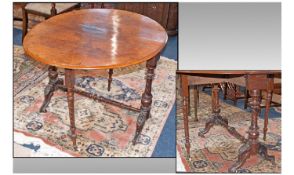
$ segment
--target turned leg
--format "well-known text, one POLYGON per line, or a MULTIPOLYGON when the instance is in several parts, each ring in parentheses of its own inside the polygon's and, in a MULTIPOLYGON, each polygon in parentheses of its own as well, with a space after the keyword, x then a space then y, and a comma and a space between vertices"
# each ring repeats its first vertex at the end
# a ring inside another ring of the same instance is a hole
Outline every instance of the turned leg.
POLYGON ((250 145, 252 149, 251 148, 251 153, 254 154, 256 154, 258 151, 258 140, 259 134, 258 119, 260 112, 260 99, 259 101, 260 95, 260 90, 253 89, 255 90, 250 90, 250 95, 252 98, 251 106, 252 110, 251 119, 251 125, 250 125, 248 133, 249 133, 249 137, 248 135, 250 145))
POLYGON ((77 150, 76 141, 76 129, 75 124, 74 107, 74 89, 75 79, 74 70, 69 69, 65 69, 65 84, 67 88, 67 96, 68 106, 70 122, 70 126, 71 136, 73 144, 75 150, 77 150))
POLYGON ((193 89, 194 93, 194 111, 195 121, 198 121, 198 116, 197 116, 199 101, 199 94, 198 87, 196 84, 193 89))
POLYGON ((212 114, 213 118, 209 120, 206 124, 204 129, 200 130, 198 134, 199 136, 204 137, 204 134, 208 133, 210 129, 213 125, 217 123, 216 118, 217 120, 217 115, 218 117, 220 112, 219 99, 219 88, 217 84, 213 84, 212 91, 212 114))
POLYGON ((48 71, 49 82, 44 91, 44 100, 42 106, 41 106, 39 111, 42 112, 47 112, 46 108, 47 108, 49 104, 54 92, 57 88, 55 87, 59 84, 63 84, 63 80, 62 79, 58 79, 58 75, 57 68, 53 66, 49 66, 48 71))
POLYGON ((229 172, 236 172, 238 168, 240 168, 250 156, 251 155, 255 155, 258 153, 259 149, 259 144, 258 140, 259 134, 257 120, 258 122, 258 118, 260 111, 260 99, 259 101, 260 94, 260 90, 254 89, 255 90, 250 90, 250 96, 252 97, 251 108, 252 106, 251 123, 248 133, 249 133, 248 140, 244 145, 240 148, 237 162, 234 164, 229 168, 229 172))
POLYGON ((135 135, 133 141, 133 145, 136 144, 137 139, 143 128, 145 121, 149 118, 150 114, 151 107, 152 101, 152 92, 151 94, 152 86, 152 82, 155 75, 154 71, 156 67, 157 62, 159 58, 159 55, 158 55, 153 58, 147 61, 146 66, 147 69, 146 74, 146 82, 145 89, 142 96, 141 103, 141 110, 137 120, 136 126, 136 130, 135 135))
POLYGON ((188 81, 188 77, 187 75, 183 75, 181 74, 180 76, 181 80, 182 98, 183 109, 182 107, 183 115, 184 124, 185 140, 185 145, 188 157, 190 157, 190 143, 189 132, 188 109, 189 109, 188 106, 189 93, 188 95, 189 88, 188 81))
POLYGON ((112 77, 113 73, 113 69, 109 69, 109 73, 108 71, 109 75, 108 80, 108 91, 110 91, 111 87, 112 77))
POLYGON ((265 142, 267 133, 268 127, 268 118, 270 107, 270 106, 272 99, 272 92, 273 91, 269 90, 267 91, 266 104, 266 105, 264 117, 264 125, 263 134, 264 134, 263 139, 265 142))
POLYGON ((22 17, 23 21, 22 26, 22 41, 23 41, 25 36, 26 36, 28 28, 28 13, 25 9, 25 7, 22 7, 22 17))

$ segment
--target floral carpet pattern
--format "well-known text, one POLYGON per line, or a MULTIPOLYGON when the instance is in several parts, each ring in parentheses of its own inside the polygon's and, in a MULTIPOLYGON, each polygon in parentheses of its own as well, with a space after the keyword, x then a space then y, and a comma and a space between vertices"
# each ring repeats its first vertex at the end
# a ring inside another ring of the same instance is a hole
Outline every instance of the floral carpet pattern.
MULTIPOLYGON (((46 66, 35 62, 25 56, 21 46, 14 46, 14 126, 15 132, 22 133, 26 136, 36 137, 41 139, 47 144, 55 147, 73 156, 82 157, 150 157, 153 151, 162 129, 175 101, 175 78, 176 62, 166 58, 161 57, 157 64, 156 75, 152 85, 153 101, 151 112, 151 117, 146 121, 145 125, 136 145, 132 145, 138 113, 95 101, 79 95, 75 93, 75 112, 77 132, 77 141, 78 151, 74 151, 71 140, 69 136, 69 123, 66 93, 59 90, 55 92, 47 109, 48 113, 39 113, 39 109, 43 101, 43 91, 48 81, 46 70, 46 66)), ((100 71, 80 71, 76 79, 76 88, 112 99, 139 108, 141 96, 145 87, 145 63, 142 64, 114 70, 111 92, 107 92, 107 73, 100 71)), ((63 77, 62 69, 59 76, 63 77)))
MULTIPOLYGON (((241 142, 229 134, 225 129, 220 126, 213 126, 203 139, 197 135, 200 128, 204 128, 205 122, 210 118, 211 108, 211 96, 200 91, 198 114, 199 121, 195 122, 194 117, 193 100, 191 100, 191 113, 189 117, 189 126, 191 149, 191 158, 188 160, 185 147, 184 133, 182 115, 182 109, 181 96, 177 94, 177 148, 181 156, 181 159, 187 172, 196 172, 215 173, 228 172, 228 168, 237 160, 238 151, 241 145, 241 142)), ((238 172, 241 173, 281 173, 281 121, 279 117, 274 119, 269 119, 268 131, 267 136, 267 140, 263 142, 263 120, 260 118, 258 123, 260 131, 260 141, 267 145, 269 154, 275 156, 275 165, 273 165, 268 161, 262 159, 258 156, 251 156, 238 172)), ((250 125, 250 113, 234 106, 225 103, 220 100, 221 110, 221 116, 222 116, 228 119, 230 125, 236 128, 236 130, 247 137, 246 133, 250 125)))

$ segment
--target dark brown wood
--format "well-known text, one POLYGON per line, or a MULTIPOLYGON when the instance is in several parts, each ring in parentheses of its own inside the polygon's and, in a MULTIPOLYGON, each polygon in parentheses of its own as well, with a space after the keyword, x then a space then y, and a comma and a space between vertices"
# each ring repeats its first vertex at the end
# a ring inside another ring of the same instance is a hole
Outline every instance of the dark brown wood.
POLYGON ((45 89, 44 92, 44 100, 42 106, 40 108, 40 112, 47 112, 46 108, 47 108, 53 95, 53 94, 57 87, 57 85, 61 85, 63 84, 63 80, 58 78, 58 75, 57 68, 53 66, 49 66, 48 69, 48 74, 49 80, 48 84, 45 89))
POLYGON ((112 80, 113 70, 114 69, 109 69, 109 73, 108 71, 109 75, 108 80, 108 91, 110 91, 111 87, 112 80))
POLYGON ((73 11, 52 17, 33 28, 26 36, 24 40, 24 50, 27 55, 40 62, 62 68, 75 69, 110 69, 129 66, 146 61, 155 56, 163 49, 167 41, 167 34, 162 26, 150 18, 134 13, 120 10, 108 9, 85 9, 73 11))
POLYGON ((194 95, 194 113, 195 121, 198 121, 198 116, 197 116, 199 101, 199 92, 198 87, 196 84, 193 89, 194 95))
POLYGON ((233 101, 235 106, 237 105, 237 100, 242 99, 246 98, 245 97, 245 94, 240 90, 240 86, 239 86, 235 84, 230 82, 226 82, 225 92, 224 95, 224 99, 228 99, 233 101))
POLYGON ((167 31, 168 35, 174 35, 178 33, 178 3, 169 3, 168 17, 166 27, 165 27, 167 31))
POLYGON ((268 127, 267 129, 268 125, 268 117, 271 104, 272 100, 272 96, 274 89, 274 76, 272 75, 268 75, 267 78, 267 83, 266 94, 267 92, 266 99, 265 111, 264 118, 264 126, 263 130, 264 136, 263 134, 263 139, 266 140, 266 138, 268 127))
POLYGON ((237 132, 235 128, 228 125, 228 120, 224 118, 220 115, 220 111, 221 111, 219 103, 219 88, 218 84, 214 84, 212 90, 212 118, 205 124, 205 128, 200 130, 198 133, 198 134, 200 137, 204 137, 205 134, 208 133, 211 128, 215 125, 220 125, 226 129, 232 135, 238 139, 242 142, 244 142, 247 140, 241 134, 237 132))
POLYGON ((249 93, 247 89, 245 89, 245 94, 244 105, 244 109, 247 109, 248 105, 249 93))
POLYGON ((27 33, 28 25, 28 12, 26 11, 24 5, 22 8, 22 21, 23 19, 22 28, 23 28, 22 33, 22 42, 27 33))
POLYGON ((141 14, 145 16, 147 16, 156 21, 164 27, 169 35, 173 35, 177 34, 178 30, 178 3, 174 2, 166 2, 168 3, 162 2, 146 2, 142 3, 136 2, 128 2, 126 3, 117 3, 117 5, 114 5, 113 8, 130 11, 141 14))
POLYGON ((263 135, 264 133, 263 138, 264 142, 266 139, 267 132, 268 128, 268 118, 270 107, 270 106, 272 99, 272 90, 269 90, 267 91, 266 104, 264 118, 264 122, 263 135))
MULTIPOLYGON (((74 88, 74 90, 73 91, 78 94, 86 97, 90 98, 99 102, 101 102, 113 105, 114 106, 115 106, 125 109, 130 110, 136 112, 140 112, 140 109, 133 107, 129 105, 123 104, 123 103, 108 99, 102 96, 99 96, 95 94, 90 93, 74 88)), ((57 85, 57 89, 58 88, 64 91, 67 91, 67 87, 63 85, 57 85)))
POLYGON ((133 141, 133 145, 137 143, 136 142, 142 130, 146 120, 149 118, 150 118, 150 113, 152 101, 152 82, 155 76, 154 70, 155 70, 157 64, 158 58, 159 60, 160 55, 156 55, 155 57, 147 61, 146 66, 147 69, 145 79, 146 77, 146 80, 145 89, 142 95, 141 104, 140 113, 137 119, 135 136, 134 137, 133 141))
MULTIPOLYGON (((248 135, 248 139, 246 139, 242 136, 232 127, 228 126, 228 121, 219 115, 220 113, 218 94, 219 88, 215 83, 212 90, 212 118, 206 123, 205 128, 198 133, 198 135, 203 137, 209 130, 213 125, 217 124, 222 126, 228 130, 230 134, 234 136, 243 142, 243 144, 240 148, 237 162, 230 167, 228 171, 235 173, 245 162, 251 155, 259 154, 263 158, 270 161, 275 165, 275 157, 268 155, 267 148, 266 146, 258 141, 259 134, 258 125, 258 118, 260 111, 260 105, 261 101, 260 98, 260 94, 261 90, 267 90, 269 93, 273 88, 273 75, 281 73, 278 71, 217 71, 177 71, 178 75, 187 77, 188 75, 205 76, 209 75, 211 76, 223 74, 228 75, 245 75, 246 79, 246 87, 249 92, 252 99, 250 105, 252 109, 251 120, 251 124, 249 128, 248 135)), ((188 127, 188 118, 184 116, 184 122, 186 127, 188 127)), ((186 139, 190 139, 187 136, 186 139)), ((183 87, 183 81, 182 84, 183 87)))
POLYGON ((55 6, 57 5, 55 3, 51 3, 51 8, 50 13, 51 11, 51 16, 53 16, 57 15, 57 11, 55 6))
POLYGON ((227 95, 227 92, 228 84, 229 83, 225 82, 223 84, 224 88, 223 86, 223 99, 226 100, 227 98, 226 99, 227 95))
POLYGON ((98 101, 103 102, 134 111, 139 112, 136 131, 133 141, 134 145, 141 132, 145 122, 150 116, 152 100, 152 81, 157 62, 160 56, 160 50, 164 47, 167 40, 167 35, 164 29, 157 23, 149 18, 133 13, 119 10, 103 9, 88 9, 75 11, 55 16, 34 27, 27 35, 24 40, 24 49, 26 54, 38 61, 51 65, 51 69, 49 69, 49 76, 52 74, 49 83, 48 97, 44 96, 49 100, 45 100, 43 110, 47 107, 54 91, 59 88, 67 92, 72 139, 75 150, 76 148, 76 138, 74 118, 74 94, 75 92, 94 99, 98 101), (92 94, 87 93, 74 88, 74 69, 111 69, 109 83, 111 83, 112 68, 124 67, 142 62, 147 61, 146 66, 147 70, 146 75, 146 86, 142 97, 140 110, 136 108, 92 94), (55 66, 65 68, 65 80, 66 88, 63 84, 63 81, 59 82, 55 66), (55 74, 50 73, 52 69, 55 74))
POLYGON ((76 134, 75 120, 74 107, 74 89, 75 79, 74 70, 69 69, 65 69, 65 84, 67 88, 67 97, 69 113, 70 123, 71 136, 73 144, 74 149, 77 150, 76 139, 77 135, 76 134))
MULTIPOLYGON (((270 156, 268 155, 266 146, 262 144, 258 141, 259 134, 258 127, 258 118, 260 111, 260 99, 259 101, 260 95, 260 90, 254 88, 260 87, 260 82, 250 82, 255 84, 251 86, 257 86, 249 91, 252 98, 251 106, 252 109, 251 122, 248 133, 249 133, 248 137, 248 141, 244 144, 243 144, 239 150, 239 153, 237 162, 232 165, 229 169, 229 172, 234 173, 238 172, 237 171, 239 167, 240 168, 251 155, 255 155, 258 154, 264 158, 265 159, 271 161, 274 165, 275 161, 275 160, 274 156, 270 156)), ((249 82, 251 78, 251 80, 255 80, 256 77, 250 77, 250 75, 248 76, 249 82)))
POLYGON ((184 124, 185 140, 185 146, 187 153, 187 155, 190 159, 190 144, 189 131, 188 114, 188 104, 189 92, 188 94, 189 89, 188 78, 186 75, 180 75, 181 83, 182 97, 183 105, 182 109, 183 113, 184 124))

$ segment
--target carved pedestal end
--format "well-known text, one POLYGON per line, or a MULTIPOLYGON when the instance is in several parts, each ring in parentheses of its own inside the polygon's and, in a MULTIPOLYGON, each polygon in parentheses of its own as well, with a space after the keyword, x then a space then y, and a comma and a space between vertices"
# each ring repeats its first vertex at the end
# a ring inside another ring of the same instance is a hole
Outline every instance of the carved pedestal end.
POLYGON ((245 143, 247 144, 244 144, 240 147, 239 152, 238 158, 237 162, 232 165, 229 169, 228 171, 231 173, 236 173, 237 171, 245 162, 250 156, 251 148, 249 144, 250 143, 245 143))
POLYGON ((212 90, 212 108, 212 118, 205 124, 205 128, 199 131, 198 135, 202 137, 204 137, 205 134, 208 133, 212 126, 214 125, 222 122, 226 122, 226 123, 228 122, 219 115, 220 111, 219 99, 218 95, 219 91, 219 88, 217 84, 214 84, 212 90))
POLYGON ((42 106, 41 106, 39 111, 42 112, 47 112, 46 108, 47 108, 49 104, 55 90, 57 89, 57 85, 63 85, 63 80, 58 78, 58 75, 57 68, 53 66, 49 66, 48 71, 49 82, 44 91, 44 100, 42 106))
POLYGON ((205 134, 208 133, 211 128, 215 125, 219 125, 223 127, 232 135, 238 139, 243 142, 247 141, 246 140, 242 135, 237 132, 235 128, 228 125, 228 121, 227 119, 220 116, 220 111, 219 98, 218 94, 219 92, 219 88, 217 84, 214 84, 212 91, 212 118, 205 124, 205 128, 200 130, 198 133, 198 136, 203 137, 204 137, 205 134))
POLYGON ((136 128, 135 136, 134 137, 133 142, 132 140, 133 145, 135 145, 138 138, 142 130, 146 120, 147 120, 148 113, 150 112, 150 108, 146 108, 142 107, 141 110, 141 111, 137 119, 136 128))
POLYGON ((77 149, 76 142, 76 129, 75 124, 74 107, 74 89, 75 79, 74 70, 69 69, 65 69, 65 84, 67 88, 67 93, 68 107, 69 111, 70 125, 71 137, 75 151, 77 149))
POLYGON ((260 103, 261 101, 259 100, 260 96, 260 90, 250 90, 250 95, 252 98, 250 105, 252 109, 251 122, 251 124, 248 132, 249 134, 247 142, 240 148, 237 163, 233 164, 231 168, 229 168, 229 172, 237 172, 238 168, 240 168, 251 155, 255 155, 258 154, 263 158, 270 161, 274 164, 275 164, 275 160, 274 156, 272 156, 268 155, 266 146, 260 143, 259 143, 258 139, 259 135, 258 126, 257 121, 258 123, 258 118, 260 111, 260 103))
POLYGON ((150 113, 152 101, 152 95, 151 91, 152 87, 152 83, 154 76, 155 76, 154 71, 156 67, 157 61, 159 59, 159 55, 147 61, 146 66, 147 69, 146 74, 146 83, 144 92, 142 96, 141 103, 141 110, 137 120, 136 128, 136 132, 133 140, 133 144, 136 144, 137 139, 140 134, 142 130, 146 120, 150 117, 150 113))
POLYGON ((205 127, 204 129, 200 129, 198 133, 198 136, 203 137, 204 137, 205 134, 209 132, 209 130, 213 127, 211 126, 215 125, 215 118, 211 118, 213 119, 210 119, 206 122, 205 127))

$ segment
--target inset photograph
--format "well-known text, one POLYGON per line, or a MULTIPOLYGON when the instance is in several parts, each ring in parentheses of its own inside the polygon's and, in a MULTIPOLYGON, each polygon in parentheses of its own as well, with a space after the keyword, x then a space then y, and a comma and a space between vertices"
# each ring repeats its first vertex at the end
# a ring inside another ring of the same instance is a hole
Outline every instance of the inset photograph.
POLYGON ((177 172, 220 173, 281 173, 281 124, 281 70, 234 70, 230 71, 226 70, 222 71, 210 70, 212 71, 196 70, 186 71, 177 71, 177 172))

